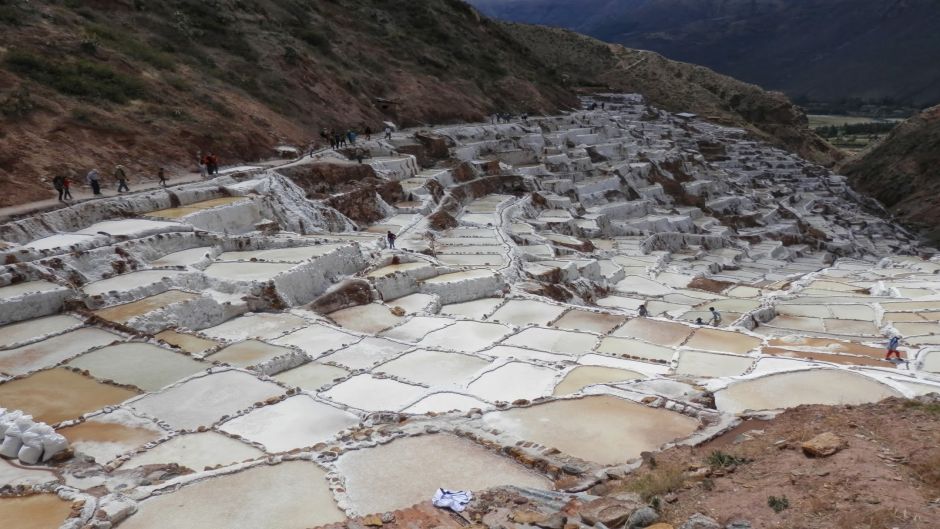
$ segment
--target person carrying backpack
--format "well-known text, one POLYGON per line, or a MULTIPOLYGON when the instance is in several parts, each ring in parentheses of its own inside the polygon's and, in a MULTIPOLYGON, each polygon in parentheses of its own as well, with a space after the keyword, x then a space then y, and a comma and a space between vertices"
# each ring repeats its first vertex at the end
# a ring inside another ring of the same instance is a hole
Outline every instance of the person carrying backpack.
POLYGON ((896 335, 891 337, 888 343, 887 348, 887 352, 885 360, 890 360, 893 354, 898 360, 902 360, 898 349, 900 342, 900 337, 896 335))
POLYGON ((64 176, 58 175, 53 178, 52 183, 54 188, 58 193, 58 199, 61 203, 63 201, 64 189, 64 176))
POLYGON ((92 169, 86 176, 86 181, 91 187, 94 195, 101 195, 100 184, 100 172, 96 169, 92 169))
POLYGON ((72 196, 70 192, 71 180, 69 176, 65 175, 63 178, 63 198, 66 200, 72 200, 72 196))
POLYGON ((387 233, 387 237, 388 245, 389 249, 395 249, 395 242, 397 238, 397 237, 393 232, 389 231, 387 233))
POLYGON ((124 166, 119 164, 115 167, 114 176, 119 183, 117 191, 119 192, 128 191, 129 193, 129 188, 127 182, 127 175, 124 166))

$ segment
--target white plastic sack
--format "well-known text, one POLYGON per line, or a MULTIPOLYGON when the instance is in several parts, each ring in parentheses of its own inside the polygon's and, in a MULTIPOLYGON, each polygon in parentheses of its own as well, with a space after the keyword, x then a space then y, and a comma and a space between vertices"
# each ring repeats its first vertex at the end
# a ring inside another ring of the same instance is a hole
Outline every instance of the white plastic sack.
POLYGON ((21 415, 6 429, 4 440, 0 448, 0 455, 9 458, 14 458, 18 456, 18 453, 22 445, 21 436, 24 432, 34 425, 31 415, 21 415))
POLYGON ((20 438, 23 444, 18 452, 18 457, 22 463, 29 464, 37 464, 42 455, 43 447, 42 438, 54 429, 43 423, 39 423, 34 425, 21 435, 20 438))
POLYGON ((453 491, 440 488, 439 487, 432 498, 432 503, 435 507, 446 508, 458 513, 464 511, 468 504, 472 501, 473 497, 472 492, 468 491, 453 491))
POLYGON ((68 448, 68 440, 60 434, 56 433, 52 433, 43 437, 43 456, 42 460, 45 462, 48 461, 55 456, 68 448))
POLYGON ((0 439, 5 436, 6 432, 15 422, 22 414, 22 412, 18 410, 11 410, 13 411, 8 411, 1 416, 0 417, 0 439))

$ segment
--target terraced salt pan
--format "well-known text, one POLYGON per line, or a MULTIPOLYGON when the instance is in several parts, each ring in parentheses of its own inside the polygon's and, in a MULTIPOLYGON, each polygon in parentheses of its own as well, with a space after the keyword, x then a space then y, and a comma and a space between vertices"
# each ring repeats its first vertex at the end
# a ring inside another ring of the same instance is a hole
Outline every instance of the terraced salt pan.
POLYGON ((757 348, 763 343, 760 339, 740 333, 706 328, 699 328, 694 332, 692 336, 685 344, 687 347, 709 351, 737 353, 742 354, 757 348))
POLYGON ((106 320, 118 323, 126 323, 134 318, 166 307, 173 304, 199 299, 200 295, 188 292, 177 290, 169 290, 165 292, 129 303, 118 305, 95 311, 96 315, 106 320))
POLYGON ((295 346, 299 348, 312 358, 315 359, 329 351, 341 349, 360 340, 362 338, 319 324, 313 324, 271 341, 274 344, 286 346, 295 346))
POLYGON ((255 313, 236 317, 219 325, 201 330, 200 332, 209 337, 229 341, 241 341, 249 338, 272 339, 282 335, 287 332, 299 329, 307 325, 307 321, 297 316, 286 313, 255 313))
POLYGON ((597 337, 591 334, 543 328, 528 328, 502 342, 504 345, 531 348, 556 353, 578 356, 592 351, 597 341, 597 337))
POLYGON ((178 271, 168 270, 145 270, 120 275, 87 284, 81 289, 87 294, 92 296, 105 294, 112 291, 116 291, 120 292, 153 285, 167 280, 171 280, 182 273, 178 271))
POLYGON ((45 280, 32 281, 17 283, 8 286, 0 287, 0 300, 10 300, 26 294, 48 292, 58 290, 63 290, 66 288, 45 280))
POLYGON ((721 411, 729 413, 741 413, 748 410, 767 410, 789 408, 805 404, 858 404, 874 402, 893 396, 901 396, 895 390, 870 378, 844 370, 824 369, 811 370, 773 374, 767 376, 735 382, 726 388, 715 392, 716 406, 721 411))
POLYGON ((222 197, 194 203, 179 207, 153 211, 147 214, 147 216, 169 219, 178 219, 190 214, 226 205, 249 200, 248 197, 222 197))
POLYGON ((438 488, 479 491, 496 486, 511 485, 543 489, 552 487, 549 480, 469 441, 445 434, 434 434, 400 439, 372 448, 347 452, 336 460, 337 471, 344 476, 348 501, 352 510, 360 514, 390 511, 407 507, 427 499, 438 488))
POLYGON ((214 248, 210 246, 198 247, 167 254, 152 262, 151 265, 156 267, 165 266, 190 266, 200 262, 211 257, 214 248))
POLYGON ((637 379, 645 379, 646 376, 638 372, 614 368, 599 366, 580 366, 570 371, 554 389, 553 395, 558 396, 565 396, 576 393, 582 389, 590 385, 611 383, 637 379))
POLYGON ((431 295, 416 293, 385 302, 389 307, 399 307, 405 310, 407 314, 413 314, 430 310, 431 305, 437 298, 431 295))
POLYGON ((370 272, 367 276, 371 278, 379 278, 386 277, 393 274, 406 272, 414 270, 418 270, 431 269, 432 267, 429 263, 422 261, 405 263, 389 265, 370 272))
POLYGON ((174 463, 198 472, 217 465, 227 465, 238 462, 264 457, 265 453, 255 447, 211 430, 198 433, 179 435, 148 450, 133 456, 120 467, 124 469, 134 468, 147 465, 165 465, 174 463))
POLYGON ((110 413, 96 416, 83 422, 57 431, 69 440, 70 447, 78 453, 92 457, 99 463, 104 464, 114 459, 118 456, 136 449, 148 443, 155 441, 168 433, 149 420, 136 417, 126 410, 118 409, 110 413))
POLYGON ((46 317, 28 320, 0 327, 0 348, 8 347, 19 344, 35 341, 44 336, 55 334, 74 329, 82 325, 83 320, 69 315, 55 315, 46 317))
POLYGON ((487 315, 494 311, 504 300, 501 298, 483 298, 475 300, 461 303, 443 305, 440 311, 440 315, 468 318, 470 319, 481 320, 487 315))
POLYGON ((138 412, 164 421, 176 429, 194 429, 200 426, 209 426, 218 421, 221 417, 249 407, 253 404, 284 393, 284 389, 270 382, 264 382, 246 373, 234 370, 228 370, 192 379, 158 393, 149 394, 127 405, 138 412))
POLYGON ((425 283, 439 285, 456 283, 472 279, 477 279, 482 278, 493 277, 493 272, 486 270, 469 270, 441 275, 425 280, 425 283))
POLYGON ((0 351, 0 372, 15 376, 25 374, 38 369, 55 365, 90 349, 108 344, 121 339, 118 335, 96 328, 89 327, 73 330, 44 340, 8 350, 0 351))
POLYGON ((546 325, 560 316, 566 309, 562 307, 534 300, 520 299, 511 299, 496 310, 488 319, 495 322, 506 323, 519 326, 534 325, 546 325))
POLYGON ((205 339, 195 336, 170 330, 166 330, 154 335, 154 338, 158 339, 192 354, 200 355, 206 351, 218 345, 217 342, 205 339))
POLYGON ((264 262, 215 262, 208 267, 203 271, 208 277, 225 281, 265 281, 270 280, 279 274, 297 266, 296 264, 290 263, 264 262))
POLYGON ((217 257, 217 261, 249 261, 253 259, 261 261, 292 263, 300 263, 316 257, 325 255, 339 248, 346 246, 348 244, 341 243, 339 244, 323 244, 306 246, 247 251, 240 251, 224 252, 217 257))
POLYGON ((320 394, 330 399, 364 411, 398 411, 417 400, 427 392, 426 388, 403 383, 390 379, 377 378, 367 374, 361 374, 353 377, 320 394))
POLYGON ((687 437, 697 430, 700 421, 684 415, 659 408, 651 408, 644 405, 610 396, 590 396, 581 399, 561 400, 524 408, 490 412, 483 416, 482 423, 521 439, 556 448, 567 454, 604 465, 620 464, 640 456, 641 452, 657 450, 663 444, 687 437))
POLYGON ((65 420, 78 418, 84 414, 109 406, 117 404, 137 395, 137 392, 124 388, 98 382, 93 379, 63 368, 56 368, 38 372, 27 377, 10 381, 0 384, 0 400, 5 408, 22 410, 33 416, 34 420, 52 425, 65 420))
POLYGON ((320 442, 328 441, 342 430, 358 424, 359 420, 355 415, 319 402, 306 395, 301 394, 286 399, 278 403, 260 408, 224 423, 220 428, 222 431, 239 436, 264 446, 266 451, 270 453, 282 452, 300 448, 310 447, 320 442))
POLYGON ((531 360, 538 360, 548 362, 563 362, 572 360, 571 356, 567 355, 529 349, 519 347, 501 346, 496 346, 485 350, 481 353, 494 358, 500 358, 522 360, 528 361, 531 360))
POLYGON ((221 362, 237 367, 244 367, 257 366, 276 357, 290 354, 294 351, 290 349, 273 345, 263 342, 255 340, 247 340, 229 346, 209 356, 208 360, 212 362, 221 362))
POLYGON ((257 529, 263 527, 283 529, 303 529, 342 521, 346 517, 336 506, 326 482, 326 473, 312 461, 289 461, 274 465, 259 465, 243 471, 194 482, 173 492, 154 496, 138 504, 138 512, 122 523, 121 529, 165 529, 169 527, 190 527, 202 529, 257 529))
POLYGON ((643 277, 631 275, 616 284, 614 288, 616 291, 631 294, 635 294, 647 297, 653 297, 665 295, 674 292, 673 288, 643 277))
POLYGON ((500 324, 469 321, 459 321, 450 326, 430 333, 416 345, 423 348, 436 348, 461 352, 477 352, 489 347, 512 332, 510 328, 500 324))
POLYGON ((37 251, 50 250, 60 248, 66 248, 73 245, 93 240, 93 235, 77 234, 58 234, 35 240, 23 245, 23 248, 37 251))
POLYGON ((509 262, 505 256, 498 254, 474 254, 470 255, 456 254, 440 254, 436 257, 442 264, 454 266, 479 267, 503 267, 509 262))
POLYGON ((376 334, 403 321, 404 317, 393 314, 389 306, 379 303, 371 303, 366 305, 360 305, 333 312, 327 315, 340 326, 358 332, 369 334, 376 334))
POLYGON ((280 373, 274 376, 275 379, 290 386, 299 387, 305 390, 314 392, 318 391, 325 386, 330 385, 336 380, 343 378, 349 374, 347 370, 336 366, 326 365, 315 362, 311 362, 280 373))
POLYGON ((923 357, 921 369, 928 372, 935 373, 940 373, 940 350, 928 351, 923 357))
POLYGON ((405 354, 374 369, 373 372, 380 372, 395 376, 402 379, 434 387, 455 385, 467 380, 472 376, 491 363, 474 356, 457 353, 417 350, 405 354))
POLYGON ((100 233, 104 233, 112 236, 134 236, 141 237, 157 233, 173 231, 192 231, 192 227, 180 223, 148 220, 144 219, 131 218, 129 219, 113 220, 103 221, 92 225, 87 228, 75 232, 75 234, 82 235, 96 235, 100 233))
POLYGON ((612 335, 618 337, 636 338, 654 344, 673 347, 681 345, 691 334, 694 329, 682 324, 642 318, 637 318, 629 321, 621 327, 613 332, 612 335))
POLYGON ((744 373, 754 364, 754 359, 744 356, 685 350, 679 353, 676 374, 683 375, 710 377, 736 376, 744 373))
POLYGON ((489 404, 476 398, 456 393, 442 392, 430 395, 422 399, 404 410, 403 412, 412 414, 443 413, 454 411, 465 412, 475 408, 478 409, 486 409, 492 407, 489 404))
POLYGON ((617 315, 607 314, 573 309, 567 312, 552 324, 552 327, 576 331, 585 331, 606 334, 621 325, 626 321, 626 317, 617 315))
POLYGON ((131 385, 146 391, 155 391, 182 379, 206 369, 207 365, 184 355, 147 343, 131 342, 101 348, 71 360, 68 365, 75 368, 89 371, 92 376, 100 380, 111 380, 119 384, 131 385))
POLYGON ((0 520, 4 521, 5 526, 18 529, 47 529, 56 528, 63 524, 69 517, 72 509, 72 502, 63 500, 54 494, 45 493, 11 498, 6 497, 0 498, 0 520))
POLYGON ((34 468, 15 466, 3 458, 0 458, 0 487, 8 486, 11 487, 21 486, 26 487, 39 487, 57 482, 59 478, 40 467, 34 468))
POLYGON ((620 357, 636 357, 661 362, 668 362, 672 360, 675 352, 674 348, 656 345, 628 338, 622 338, 609 336, 602 339, 596 350, 597 353, 620 357))
POLYGON ((479 377, 468 386, 468 391, 479 398, 492 402, 502 401, 511 402, 521 399, 526 399, 530 400, 550 394, 558 373, 552 369, 521 362, 510 362, 479 377))
POLYGON ((411 347, 403 344, 380 338, 367 337, 354 344, 324 357, 320 361, 338 364, 351 369, 366 369, 399 355, 411 347))

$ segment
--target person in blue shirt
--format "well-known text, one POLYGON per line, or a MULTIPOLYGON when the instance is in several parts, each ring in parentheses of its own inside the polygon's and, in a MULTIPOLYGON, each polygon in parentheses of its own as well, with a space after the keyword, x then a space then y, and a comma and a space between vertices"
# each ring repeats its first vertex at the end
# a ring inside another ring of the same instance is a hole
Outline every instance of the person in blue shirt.
POLYGON ((890 360, 893 354, 898 360, 901 360, 900 353, 898 349, 900 341, 900 337, 896 335, 891 337, 888 343, 887 347, 887 351, 886 360, 890 360))

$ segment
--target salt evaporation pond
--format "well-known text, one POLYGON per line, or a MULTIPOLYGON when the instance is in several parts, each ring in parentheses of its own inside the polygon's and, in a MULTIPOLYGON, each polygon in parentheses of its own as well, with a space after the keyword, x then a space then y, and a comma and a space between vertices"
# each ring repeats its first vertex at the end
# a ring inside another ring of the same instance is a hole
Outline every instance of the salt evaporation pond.
POLYGON ((721 411, 729 413, 741 413, 748 410, 756 411, 789 408, 805 404, 858 404, 874 402, 890 397, 901 396, 897 391, 868 377, 844 370, 824 369, 815 369, 802 371, 774 374, 758 378, 735 382, 726 388, 715 392, 716 407, 721 411))
POLYGON ((338 471, 344 476, 348 502, 352 510, 359 514, 384 512, 405 508, 428 499, 437 488, 479 491, 493 487, 507 485, 545 489, 552 488, 549 480, 511 461, 466 440, 443 434, 434 434, 400 439, 376 447, 348 452, 339 457, 336 463, 338 471))
POLYGON ((506 323, 519 326, 534 325, 546 325, 557 318, 564 312, 565 308, 538 301, 513 299, 508 301, 487 319, 495 322, 506 323))
POLYGON ((663 444, 688 437, 697 430, 699 423, 697 419, 659 408, 654 408, 611 396, 589 396, 579 399, 561 400, 529 407, 486 413, 482 419, 483 425, 508 433, 517 438, 556 448, 569 455, 604 465, 620 464, 640 456, 641 452, 657 450, 663 444))
POLYGON ((226 281, 267 281, 284 272, 298 265, 292 263, 262 262, 215 262, 205 269, 204 273, 211 278, 226 281))
POLYGON ((303 318, 285 313, 256 313, 237 317, 213 327, 202 329, 200 333, 211 338, 232 341, 240 341, 250 338, 271 339, 282 335, 287 332, 302 328, 308 324, 303 318))
POLYGON ((20 529, 50 529, 59 527, 69 517, 72 507, 72 502, 63 500, 54 494, 43 493, 26 496, 10 498, 0 497, 0 519, 5 527, 20 529))
POLYGON ((553 323, 552 326, 563 329, 577 331, 585 331, 603 334, 611 331, 626 321, 626 317, 622 316, 578 310, 574 309, 567 312, 553 323))
POLYGON ((530 400, 550 394, 557 373, 552 369, 521 362, 511 362, 485 373, 468 386, 468 390, 474 395, 491 402, 503 401, 512 402, 522 398, 530 400))
POLYGON ((213 431, 178 435, 144 452, 133 456, 121 465, 121 468, 133 468, 148 465, 159 465, 176 464, 197 471, 201 471, 208 467, 212 467, 256 459, 266 456, 264 452, 250 445, 213 431))
POLYGON ((194 300, 200 297, 198 294, 177 290, 169 290, 165 292, 129 303, 113 306, 95 311, 96 315, 106 320, 118 323, 126 323, 134 318, 163 308, 173 304, 194 300))
POLYGON ((401 323, 405 318, 393 314, 390 307, 379 303, 372 303, 368 304, 352 307, 333 312, 328 315, 337 325, 358 332, 369 334, 375 334, 401 323))
POLYGON ((24 321, 0 327, 0 348, 4 348, 19 344, 36 340, 45 336, 51 335, 74 329, 82 325, 82 320, 69 315, 56 315, 24 321))
POLYGON ((264 527, 283 529, 302 529, 343 521, 345 516, 336 506, 326 482, 325 472, 314 463, 306 461, 291 461, 273 465, 261 465, 239 472, 197 481, 174 491, 152 497, 139 503, 139 511, 121 524, 121 529, 164 529, 173 527, 207 529, 258 529, 264 527))
POLYGON ((308 362, 308 363, 292 369, 274 375, 275 379, 284 384, 310 391, 318 391, 325 386, 330 385, 338 379, 344 378, 350 372, 345 369, 335 366, 322 364, 315 362, 308 362))
POLYGON ((480 409, 486 409, 492 407, 488 403, 473 397, 457 393, 442 392, 430 395, 422 399, 404 410, 405 413, 417 414, 436 413, 443 413, 451 411, 455 411, 464 412, 475 408, 480 409))
POLYGON ((341 430, 356 425, 359 421, 355 415, 329 405, 318 402, 306 395, 297 395, 280 402, 254 410, 247 414, 228 421, 221 426, 221 430, 263 445, 267 451, 271 453, 288 451, 297 448, 309 447, 332 438, 341 430))
POLYGON ((334 401, 365 411, 397 411, 416 401, 427 392, 425 388, 396 381, 391 379, 377 378, 367 374, 362 374, 353 377, 320 394, 334 401))
POLYGON ((553 394, 556 396, 566 396, 577 392, 586 387, 591 385, 625 381, 636 379, 643 379, 647 377, 638 372, 620 369, 601 366, 580 366, 569 372, 564 378, 555 388, 553 394))
POLYGON ((528 347, 544 351, 577 356, 591 352, 597 340, 597 336, 590 334, 543 328, 528 328, 502 342, 505 346, 528 347))
POLYGON ((113 291, 119 292, 152 285, 159 283, 165 280, 172 280, 173 277, 177 276, 182 272, 169 270, 145 270, 120 275, 87 284, 81 289, 87 294, 91 296, 100 295, 113 291))
POLYGON ((91 375, 100 380, 111 380, 120 384, 131 385, 146 391, 154 391, 206 369, 207 365, 184 355, 147 343, 131 342, 105 347, 85 354, 68 362, 68 366, 89 371, 91 375))
POLYGON ((253 340, 246 340, 226 347, 215 353, 207 357, 209 361, 225 363, 237 367, 245 367, 256 366, 277 357, 291 354, 293 351, 287 348, 273 345, 261 341, 253 340))
POLYGON ((190 266, 200 262, 211 257, 214 247, 208 246, 206 247, 198 247, 167 254, 152 262, 151 265, 156 267, 165 266, 190 266))
POLYGON ((474 356, 458 353, 443 352, 422 350, 417 350, 399 357, 378 367, 375 371, 382 372, 403 379, 433 387, 454 385, 466 380, 489 364, 489 362, 474 356))
POLYGON ((96 416, 78 424, 60 429, 58 432, 67 438, 73 451, 92 457, 99 463, 107 463, 120 455, 136 449, 148 443, 159 439, 168 433, 149 420, 136 417, 126 410, 118 409, 111 413, 96 416))
POLYGON ((31 415, 38 421, 54 424, 69 419, 75 419, 86 413, 117 404, 137 395, 137 392, 124 388, 101 383, 90 378, 63 368, 56 368, 38 372, 27 377, 0 384, 0 401, 5 408, 22 410, 31 415))
POLYGON ((459 321, 447 328, 429 333, 418 345, 424 348, 435 348, 451 350, 462 352, 475 352, 480 351, 492 345, 512 332, 510 328, 500 324, 469 321, 459 321))
POLYGON ((336 352, 322 357, 319 361, 338 364, 352 370, 369 368, 398 355, 411 347, 407 345, 384 339, 367 337, 348 347, 343 348, 336 352))
POLYGON ((82 328, 52 337, 45 340, 0 352, 0 372, 12 375, 21 375, 39 369, 57 364, 90 349, 108 344, 121 339, 118 335, 96 328, 82 328))

